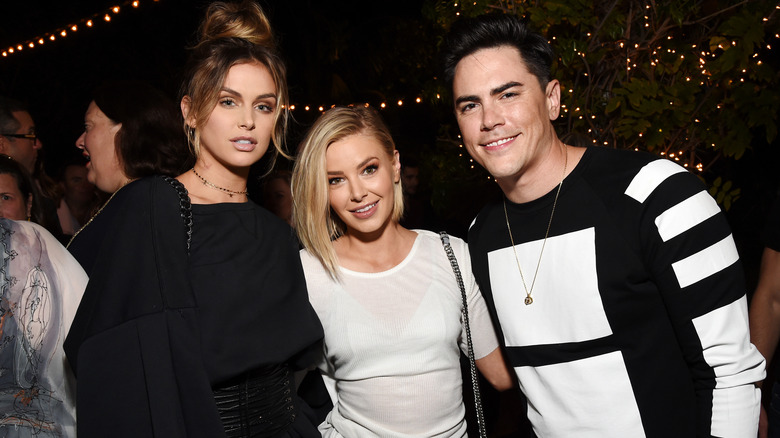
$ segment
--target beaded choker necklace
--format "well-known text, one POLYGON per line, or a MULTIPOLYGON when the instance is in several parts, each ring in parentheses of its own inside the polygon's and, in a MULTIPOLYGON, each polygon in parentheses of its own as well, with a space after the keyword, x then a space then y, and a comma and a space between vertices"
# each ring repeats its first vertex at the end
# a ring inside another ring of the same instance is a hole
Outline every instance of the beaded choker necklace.
POLYGON ((207 180, 196 171, 193 166, 192 170, 194 173, 205 185, 210 187, 224 192, 228 194, 231 198, 235 195, 248 195, 248 190, 239 191, 235 191, 218 186, 214 184, 207 180))

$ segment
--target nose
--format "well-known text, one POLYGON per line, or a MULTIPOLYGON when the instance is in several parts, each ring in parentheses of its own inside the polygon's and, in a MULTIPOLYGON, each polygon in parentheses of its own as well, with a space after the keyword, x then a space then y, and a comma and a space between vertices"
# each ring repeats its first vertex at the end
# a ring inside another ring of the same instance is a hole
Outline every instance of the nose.
POLYGON ((85 132, 83 132, 77 139, 75 143, 76 147, 83 150, 84 148, 85 150, 85 132))
POLYGON ((255 129, 254 111, 254 107, 247 107, 243 112, 242 110, 241 119, 239 126, 244 129, 251 130, 255 129))
POLYGON ((36 137, 33 143, 33 149, 38 150, 42 148, 42 143, 40 139, 36 137))
POLYGON ((364 185, 359 179, 353 179, 349 181, 350 198, 354 202, 359 202, 363 200, 367 195, 367 191, 364 185))
POLYGON ((502 112, 494 105, 488 102, 483 104, 482 109, 481 131, 490 131, 498 126, 502 125, 504 122, 504 118, 502 112))

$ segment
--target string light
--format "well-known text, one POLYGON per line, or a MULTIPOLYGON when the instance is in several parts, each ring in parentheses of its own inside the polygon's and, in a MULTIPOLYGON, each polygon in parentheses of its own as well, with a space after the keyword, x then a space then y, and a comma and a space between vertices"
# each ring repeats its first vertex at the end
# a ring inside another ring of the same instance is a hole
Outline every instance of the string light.
MULTIPOLYGON (((72 23, 50 32, 47 32, 42 35, 36 36, 20 43, 10 45, 7 49, 3 50, 1 54, 4 59, 21 51, 24 47, 33 48, 43 45, 46 40, 55 41, 58 35, 63 38, 68 36, 68 31, 75 32, 79 29, 79 25, 83 24, 88 28, 92 28, 96 19, 100 18, 107 23, 111 22, 112 18, 111 14, 118 15, 124 6, 130 6, 133 8, 139 8, 142 3, 138 0, 128 0, 119 5, 111 7, 104 12, 99 12, 79 20, 74 24, 72 23)), ((161 0, 151 0, 143 2, 146 4, 156 3, 161 0)))

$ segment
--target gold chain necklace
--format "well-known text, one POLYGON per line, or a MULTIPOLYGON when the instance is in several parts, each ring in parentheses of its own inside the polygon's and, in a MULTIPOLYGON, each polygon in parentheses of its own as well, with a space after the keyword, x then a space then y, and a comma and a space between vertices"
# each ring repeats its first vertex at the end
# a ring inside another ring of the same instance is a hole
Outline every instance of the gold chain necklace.
POLYGON ((113 192, 110 196, 104 203, 90 218, 84 225, 79 228, 70 239, 65 247, 68 248, 74 240, 86 227, 90 225, 93 221, 106 207, 111 201, 118 192, 128 184, 135 179, 128 179, 120 188, 113 192))
POLYGON ((215 189, 225 192, 232 198, 234 194, 237 195, 248 195, 248 190, 246 189, 242 191, 235 191, 218 186, 210 182, 200 175, 193 167, 192 170, 197 177, 206 185, 215 189))
POLYGON ((527 287, 516 250, 511 228, 509 221, 506 204, 506 198, 504 196, 503 205, 506 223, 514 255, 521 278, 526 294, 524 301, 525 306, 533 303, 532 294, 544 250, 551 226, 552 221, 563 181, 565 178, 568 159, 568 152, 564 144, 565 159, 563 174, 560 182, 558 186, 544 239, 537 263, 536 268, 530 289, 527 287))

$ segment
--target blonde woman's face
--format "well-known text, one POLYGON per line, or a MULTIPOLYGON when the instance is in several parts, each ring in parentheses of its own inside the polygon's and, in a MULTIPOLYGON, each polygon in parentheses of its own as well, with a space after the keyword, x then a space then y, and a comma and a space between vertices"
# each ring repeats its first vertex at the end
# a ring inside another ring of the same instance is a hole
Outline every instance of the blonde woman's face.
POLYGON ((392 220, 395 184, 400 178, 400 162, 396 151, 393 156, 388 156, 382 144, 374 137, 362 134, 354 134, 331 144, 326 151, 326 167, 329 189, 329 199, 330 207, 346 226, 348 235, 381 233, 392 220))

